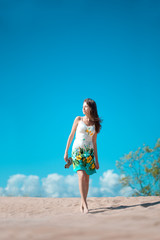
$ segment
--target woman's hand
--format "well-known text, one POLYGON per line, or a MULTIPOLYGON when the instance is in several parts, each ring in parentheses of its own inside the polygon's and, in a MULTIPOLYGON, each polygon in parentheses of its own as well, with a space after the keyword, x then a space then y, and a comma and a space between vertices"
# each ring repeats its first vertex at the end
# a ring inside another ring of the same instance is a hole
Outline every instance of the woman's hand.
POLYGON ((99 163, 97 161, 95 164, 95 168, 98 169, 99 169, 99 163))
POLYGON ((65 163, 66 162, 68 161, 68 153, 65 153, 64 156, 65 163))

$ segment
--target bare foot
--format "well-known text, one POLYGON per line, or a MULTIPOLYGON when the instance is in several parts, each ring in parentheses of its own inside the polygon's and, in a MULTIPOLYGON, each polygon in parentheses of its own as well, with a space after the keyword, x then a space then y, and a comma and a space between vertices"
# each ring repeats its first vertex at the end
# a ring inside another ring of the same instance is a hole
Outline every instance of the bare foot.
POLYGON ((81 213, 83 213, 84 209, 82 202, 81 200, 80 209, 81 213))
POLYGON ((83 211, 86 215, 88 212, 88 206, 87 202, 83 203, 82 205, 84 209, 83 211))
POLYGON ((86 215, 89 211, 88 212, 88 207, 87 204, 84 208, 84 212, 86 215))

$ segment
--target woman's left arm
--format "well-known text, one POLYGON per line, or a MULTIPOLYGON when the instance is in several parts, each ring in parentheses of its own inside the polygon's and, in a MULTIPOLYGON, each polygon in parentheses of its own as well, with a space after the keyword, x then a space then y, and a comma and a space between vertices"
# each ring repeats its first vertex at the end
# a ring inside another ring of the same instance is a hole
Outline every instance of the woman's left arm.
POLYGON ((94 162, 98 163, 98 159, 97 148, 97 133, 95 132, 92 138, 93 145, 94 149, 94 153, 95 159, 96 161, 94 162))

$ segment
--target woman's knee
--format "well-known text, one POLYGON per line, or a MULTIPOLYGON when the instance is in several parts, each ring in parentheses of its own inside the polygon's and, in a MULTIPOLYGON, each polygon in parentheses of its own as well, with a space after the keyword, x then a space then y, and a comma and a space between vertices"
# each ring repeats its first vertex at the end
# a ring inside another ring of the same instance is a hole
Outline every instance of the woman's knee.
POLYGON ((79 178, 84 179, 86 179, 86 172, 83 170, 78 170, 77 173, 79 178))

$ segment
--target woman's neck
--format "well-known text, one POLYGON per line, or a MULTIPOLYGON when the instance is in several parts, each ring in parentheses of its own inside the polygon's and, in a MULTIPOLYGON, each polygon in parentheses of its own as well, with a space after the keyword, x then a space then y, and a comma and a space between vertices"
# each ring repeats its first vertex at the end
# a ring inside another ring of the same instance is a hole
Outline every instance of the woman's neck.
POLYGON ((84 119, 88 122, 92 122, 92 121, 89 116, 86 116, 85 114, 84 119))

